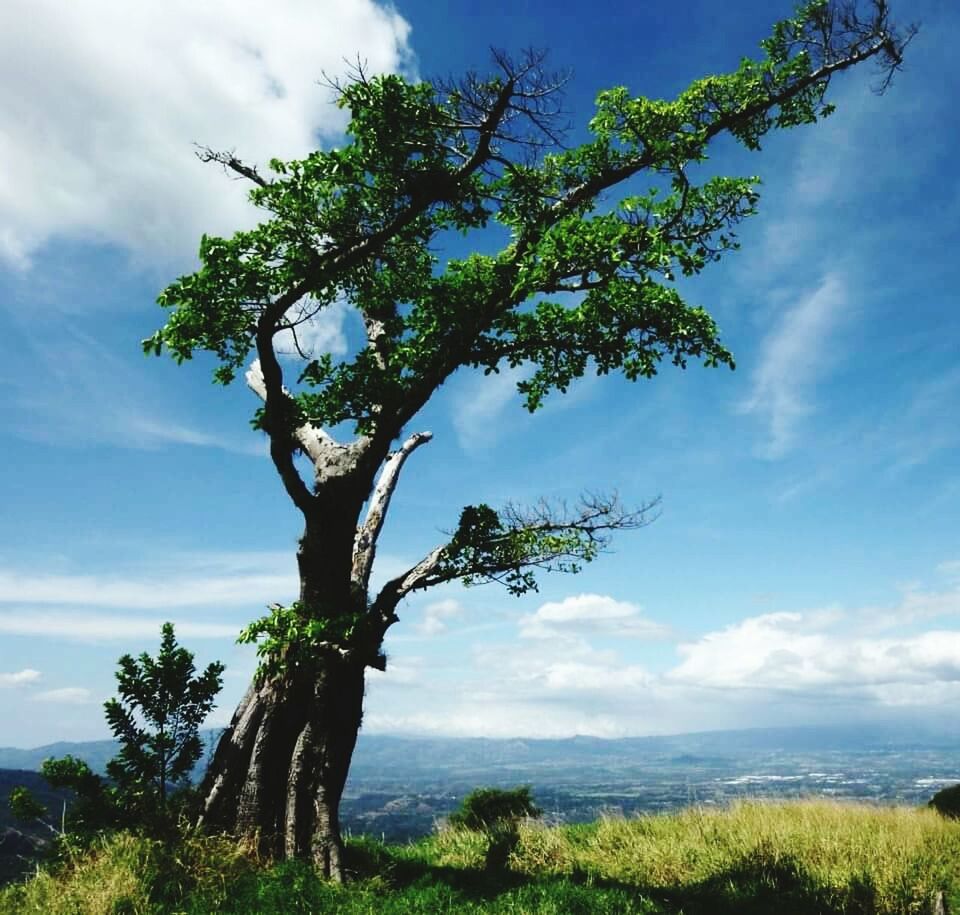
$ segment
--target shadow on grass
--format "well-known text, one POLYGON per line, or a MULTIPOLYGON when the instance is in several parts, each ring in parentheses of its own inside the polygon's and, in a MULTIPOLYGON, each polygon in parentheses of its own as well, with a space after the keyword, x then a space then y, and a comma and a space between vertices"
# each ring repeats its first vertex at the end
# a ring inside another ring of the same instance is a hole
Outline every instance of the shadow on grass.
POLYGON ((605 913, 641 913, 645 915, 776 915, 872 915, 876 912, 877 892, 868 878, 856 881, 839 893, 815 884, 793 859, 783 858, 775 863, 760 857, 744 859, 741 863, 702 882, 672 886, 631 884, 578 870, 568 875, 525 875, 505 869, 487 870, 434 865, 392 854, 389 848, 374 842, 362 842, 349 847, 348 868, 360 879, 380 877, 400 897, 419 888, 445 888, 448 899, 457 901, 463 911, 517 911, 516 906, 523 903, 522 911, 605 913))

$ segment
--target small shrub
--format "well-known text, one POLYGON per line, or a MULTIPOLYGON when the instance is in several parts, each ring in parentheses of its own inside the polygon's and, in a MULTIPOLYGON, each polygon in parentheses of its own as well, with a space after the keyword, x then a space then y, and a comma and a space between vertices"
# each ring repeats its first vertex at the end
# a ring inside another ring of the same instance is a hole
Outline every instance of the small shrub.
POLYGON ((449 821, 453 826, 476 831, 489 831, 511 823, 514 827, 520 819, 539 817, 541 810, 532 802, 530 786, 521 786, 513 789, 477 788, 465 797, 459 810, 450 815, 449 821))
POLYGON ((929 802, 929 806, 935 809, 943 816, 955 819, 960 819, 960 784, 945 788, 935 794, 929 802))
POLYGON ((534 804, 530 794, 531 786, 520 786, 513 789, 482 788, 476 789, 465 797, 460 808, 449 817, 451 825, 466 830, 485 833, 488 841, 485 856, 485 869, 489 871, 503 871, 507 866, 508 860, 519 844, 518 826, 521 819, 538 817, 541 812, 534 804))

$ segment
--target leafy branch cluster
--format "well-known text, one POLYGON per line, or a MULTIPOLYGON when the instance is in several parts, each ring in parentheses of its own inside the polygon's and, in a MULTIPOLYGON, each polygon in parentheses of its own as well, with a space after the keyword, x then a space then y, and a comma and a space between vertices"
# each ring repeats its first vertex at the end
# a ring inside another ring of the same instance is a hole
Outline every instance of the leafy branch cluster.
POLYGON ((497 582, 505 586, 510 593, 518 596, 537 589, 536 570, 577 573, 584 563, 592 561, 607 547, 611 531, 642 527, 655 519, 647 514, 658 504, 658 499, 634 511, 625 510, 616 495, 606 496, 587 494, 582 499, 571 513, 563 502, 555 506, 544 500, 528 510, 510 504, 499 512, 485 504, 464 507, 457 527, 431 575, 431 582, 458 578, 468 585, 497 582))
POLYGON ((310 669, 317 663, 317 658, 332 650, 345 650, 358 635, 367 617, 365 612, 344 612, 333 614, 317 614, 305 602, 295 601, 289 607, 276 603, 269 606, 269 614, 254 621, 242 629, 237 641, 242 644, 254 644, 260 661, 257 672, 258 681, 268 680, 295 667, 310 669))

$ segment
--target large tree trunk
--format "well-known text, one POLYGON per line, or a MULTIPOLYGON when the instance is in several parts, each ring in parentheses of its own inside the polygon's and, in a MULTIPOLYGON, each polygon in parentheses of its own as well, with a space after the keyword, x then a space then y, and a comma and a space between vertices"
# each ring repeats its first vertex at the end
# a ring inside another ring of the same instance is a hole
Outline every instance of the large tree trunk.
POLYGON ((339 806, 362 718, 364 664, 332 652, 322 659, 310 677, 292 673, 250 688, 240 704, 229 727, 222 736, 204 782, 204 804, 200 822, 208 827, 255 839, 263 853, 286 857, 312 858, 323 874, 336 880, 343 880, 343 847, 339 824, 339 806))
POLYGON ((365 668, 383 664, 380 648, 385 630, 382 625, 360 625, 359 620, 369 620, 366 587, 369 574, 357 575, 353 564, 358 514, 370 490, 372 469, 368 475, 347 473, 317 485, 297 555, 300 578, 299 609, 310 619, 329 622, 330 642, 287 646, 280 661, 281 674, 251 685, 222 736, 204 781, 201 825, 255 840, 263 852, 276 856, 312 859, 323 874, 335 880, 344 880, 343 847, 339 823, 339 806, 362 719, 365 668))

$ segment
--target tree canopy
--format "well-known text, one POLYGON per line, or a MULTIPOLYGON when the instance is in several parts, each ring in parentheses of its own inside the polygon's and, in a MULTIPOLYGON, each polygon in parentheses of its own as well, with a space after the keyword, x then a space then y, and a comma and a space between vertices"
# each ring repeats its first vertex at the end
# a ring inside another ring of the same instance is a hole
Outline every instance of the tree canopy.
POLYGON ((587 143, 564 147, 560 94, 565 75, 548 73, 541 53, 529 52, 516 60, 495 52, 496 75, 413 84, 396 75, 368 76, 360 70, 335 88, 337 104, 350 112, 346 144, 292 161, 271 160, 267 176, 230 153, 200 152, 253 183, 249 199, 266 214, 260 225, 227 238, 203 236, 199 270, 172 283, 158 299, 171 312, 165 326, 143 342, 146 352, 168 351, 180 362, 205 349, 218 357, 215 380, 228 384, 253 353, 257 360, 247 379, 265 400, 254 424, 270 433, 272 458, 294 503, 308 511, 314 495, 295 469, 293 453, 304 450, 315 462, 317 485, 342 473, 345 461, 366 465, 371 476, 403 428, 457 368, 530 367, 518 389, 529 411, 588 371, 621 373, 630 381, 655 375, 665 358, 682 367, 693 357, 708 366, 735 365, 708 311, 685 303, 673 279, 693 275, 737 246, 736 226, 757 209, 757 177, 713 177, 697 185, 691 174, 717 136, 727 133, 752 150, 770 130, 814 122, 833 111, 824 97, 832 75, 873 57, 885 83, 899 66, 908 37, 893 30, 884 0, 873 0, 864 16, 852 5, 812 0, 775 26, 759 60, 744 59, 733 73, 698 79, 672 101, 645 98, 618 87, 599 93, 587 143), (303 351, 297 332, 336 302, 347 302, 363 321, 367 341, 343 357, 303 351), (446 232, 470 233, 495 223, 510 236, 498 252, 442 260, 437 252, 446 232), (285 330, 302 362, 291 384, 275 342, 285 330), (358 436, 338 452, 328 430, 350 423, 358 436), (645 174, 658 186, 643 191, 627 180, 645 174))

